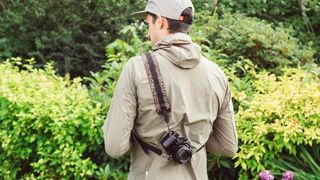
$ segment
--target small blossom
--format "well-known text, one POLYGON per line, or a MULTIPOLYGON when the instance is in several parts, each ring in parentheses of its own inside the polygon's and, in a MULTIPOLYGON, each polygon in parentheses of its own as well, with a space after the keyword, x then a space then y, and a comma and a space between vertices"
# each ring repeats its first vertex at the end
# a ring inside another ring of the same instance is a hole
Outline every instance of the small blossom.
POLYGON ((266 170, 259 173, 259 179, 262 180, 274 180, 274 176, 272 175, 270 170, 266 170))
POLYGON ((287 171, 283 173, 282 176, 281 180, 294 180, 294 173, 291 171, 287 171))

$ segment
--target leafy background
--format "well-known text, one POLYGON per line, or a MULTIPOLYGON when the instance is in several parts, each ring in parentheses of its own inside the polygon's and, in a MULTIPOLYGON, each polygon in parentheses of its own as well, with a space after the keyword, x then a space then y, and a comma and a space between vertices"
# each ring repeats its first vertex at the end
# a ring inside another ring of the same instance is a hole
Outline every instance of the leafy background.
MULTIPOLYGON (((2 0, 0 4, 0 139, 0 179, 126 179, 129 167, 130 153, 119 159, 111 159, 104 151, 103 139, 101 127, 107 113, 115 86, 123 65, 130 57, 146 52, 150 49, 150 43, 145 40, 146 28, 141 21, 131 18, 130 13, 143 8, 146 1, 138 0, 84 0, 80 2, 75 0, 42 1, 38 0, 2 0)), ((294 171, 296 179, 320 179, 320 80, 320 0, 277 1, 273 0, 237 1, 209 1, 199 0, 193 2, 196 8, 196 18, 190 33, 192 39, 200 45, 205 56, 220 65, 228 76, 233 95, 239 138, 239 151, 233 159, 210 154, 208 160, 208 174, 210 179, 258 179, 259 172, 266 169, 271 170, 276 178, 280 179, 283 172, 289 170, 294 171)))

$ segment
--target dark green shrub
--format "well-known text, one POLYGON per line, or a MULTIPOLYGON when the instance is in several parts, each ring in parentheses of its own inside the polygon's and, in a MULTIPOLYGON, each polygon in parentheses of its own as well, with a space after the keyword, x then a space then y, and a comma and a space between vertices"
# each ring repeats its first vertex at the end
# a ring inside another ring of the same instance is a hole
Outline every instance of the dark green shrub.
POLYGON ((110 43, 117 37, 122 25, 128 23, 130 13, 137 10, 137 6, 145 2, 141 0, 137 1, 113 0, 87 0, 83 1, 71 0, 57 1, 53 0, 45 1, 38 0, 22 1, 17 1, 5 0, 0 2, 0 62, 10 57, 22 57, 27 58, 34 57, 38 65, 42 66, 46 64, 47 60, 51 60, 55 61, 55 66, 58 70, 58 73, 63 75, 69 72, 72 77, 89 75, 89 71, 99 71, 106 58, 105 53, 105 45, 110 43))
POLYGON ((146 52, 151 48, 151 43, 147 41, 143 41, 140 37, 143 36, 144 29, 145 27, 141 26, 141 23, 136 23, 136 24, 124 27, 120 33, 123 39, 118 39, 106 46, 106 51, 108 55, 107 59, 104 65, 102 66, 103 70, 95 73, 91 73, 91 77, 86 77, 84 78, 89 86, 91 98, 103 104, 104 104, 104 109, 108 110, 111 100, 116 84, 116 82, 120 74, 124 64, 126 63, 128 59, 134 56, 137 56, 146 52))
POLYGON ((259 0, 253 1, 241 0, 237 1, 227 0, 222 0, 224 1, 219 1, 219 5, 227 8, 233 12, 239 12, 244 13, 249 16, 252 16, 267 20, 267 21, 278 24, 281 23, 285 23, 286 25, 294 27, 297 31, 297 33, 305 32, 306 33, 314 33, 320 35, 320 0, 307 0, 289 1, 285 0, 273 1, 259 0))
POLYGON ((227 55, 227 65, 229 66, 244 58, 249 59, 261 69, 268 69, 266 70, 279 74, 281 68, 288 66, 296 67, 299 64, 305 64, 313 61, 314 50, 312 50, 311 46, 303 46, 298 39, 291 36, 292 32, 288 29, 281 27, 274 27, 270 24, 264 21, 254 18, 247 17, 241 14, 233 14, 225 13, 220 19, 216 16, 209 16, 206 14, 201 15, 196 23, 197 26, 193 29, 192 33, 195 38, 200 37, 200 43, 201 43, 209 47, 209 53, 213 49, 227 55))
MULTIPOLYGON (((225 7, 227 9, 233 13, 239 12, 243 13, 247 16, 254 17, 265 20, 275 25, 283 24, 286 27, 293 29, 292 35, 299 38, 305 45, 312 41, 313 47, 316 51, 315 57, 316 59, 316 63, 320 63, 320 47, 319 43, 320 33, 320 0, 300 0, 296 1, 294 0, 286 1, 288 0, 271 1, 261 0, 253 1, 241 0, 237 1, 229 0, 223 0, 218 3, 219 7, 225 7)), ((219 8, 219 11, 223 9, 219 8)))

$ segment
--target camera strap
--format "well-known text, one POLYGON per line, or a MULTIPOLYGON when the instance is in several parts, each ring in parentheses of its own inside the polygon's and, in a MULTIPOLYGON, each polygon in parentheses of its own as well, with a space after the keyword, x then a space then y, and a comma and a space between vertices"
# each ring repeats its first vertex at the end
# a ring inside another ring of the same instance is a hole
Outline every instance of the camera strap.
POLYGON ((148 150, 150 150, 155 153, 159 155, 161 155, 164 153, 161 150, 145 142, 133 131, 131 131, 131 136, 135 141, 139 143, 143 151, 147 154, 148 154, 148 150))
POLYGON ((171 111, 166 92, 163 80, 160 71, 158 63, 156 59, 152 53, 148 53, 142 58, 144 64, 147 75, 152 92, 153 97, 156 108, 156 110, 158 114, 162 114, 166 123, 168 124, 169 120, 168 113, 171 111))
MULTIPOLYGON (((156 106, 156 111, 158 114, 162 114, 164 118, 164 120, 168 128, 170 131, 168 123, 169 121, 168 112, 170 112, 171 111, 164 85, 160 71, 159 66, 153 54, 152 53, 148 53, 142 56, 142 58, 147 76, 149 82, 153 97, 155 106, 156 106)), ((149 150, 159 155, 168 156, 159 149, 145 142, 133 131, 132 130, 131 134, 134 140, 139 143, 143 151, 147 154, 148 154, 148 150, 149 150)))

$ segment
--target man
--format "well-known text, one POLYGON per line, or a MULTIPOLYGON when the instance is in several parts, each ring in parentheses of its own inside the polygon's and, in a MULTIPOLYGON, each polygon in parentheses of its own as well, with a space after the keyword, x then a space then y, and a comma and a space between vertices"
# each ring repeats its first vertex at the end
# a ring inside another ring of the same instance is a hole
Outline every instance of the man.
POLYGON ((132 130, 142 141, 164 152, 166 151, 159 141, 167 132, 167 126, 162 116, 157 113, 147 74, 142 60, 143 56, 137 56, 130 59, 125 65, 119 78, 107 118, 103 127, 106 153, 115 158, 122 156, 131 148, 132 152, 130 171, 128 179, 137 180, 156 180, 160 179, 175 180, 207 180, 207 160, 206 151, 232 157, 237 152, 237 139, 231 95, 226 76, 216 64, 201 56, 201 50, 199 46, 193 43, 187 33, 193 20, 194 8, 190 0, 149 0, 144 11, 135 14, 144 16, 148 25, 148 36, 153 46, 152 53, 158 64, 171 110, 168 115, 169 119, 168 126, 172 130, 187 138, 190 143, 193 154, 188 162, 181 164, 153 152, 145 153, 141 144, 136 139, 131 137, 132 130))

